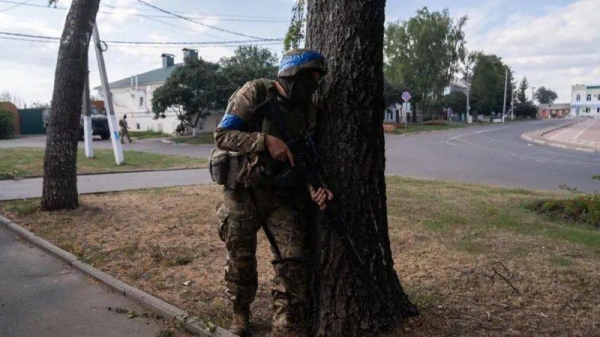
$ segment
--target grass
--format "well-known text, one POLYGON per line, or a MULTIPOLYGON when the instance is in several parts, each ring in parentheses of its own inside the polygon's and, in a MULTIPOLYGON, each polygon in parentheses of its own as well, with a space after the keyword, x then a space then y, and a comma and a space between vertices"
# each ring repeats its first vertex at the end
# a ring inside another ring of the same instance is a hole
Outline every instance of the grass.
POLYGON ((213 133, 199 133, 196 137, 188 136, 180 136, 171 138, 170 140, 176 143, 181 143, 194 145, 209 144, 214 144, 214 140, 213 133))
MULTIPOLYGON (((206 159, 172 155, 165 155, 134 151, 124 151, 125 164, 116 166, 112 150, 94 150, 94 158, 85 158, 84 150, 79 149, 77 155, 77 173, 99 173, 129 171, 170 169, 177 168, 189 168, 206 167, 207 161, 206 159)), ((14 179, 39 176, 43 176, 43 169, 44 149, 36 148, 8 148, 4 149, 0 149, 0 179, 5 178, 14 179)))
POLYGON ((142 139, 155 138, 167 138, 172 136, 172 135, 161 132, 149 130, 147 131, 130 131, 129 133, 132 138, 142 139))
MULTIPOLYGON (((460 183, 388 177, 387 186, 389 231, 395 266, 405 288, 415 303, 421 307, 421 316, 409 320, 403 330, 402 336, 429 336, 450 335, 461 336, 502 335, 509 330, 511 334, 553 336, 596 335, 600 310, 600 231, 591 226, 538 214, 524 206, 536 200, 563 199, 567 194, 516 189, 507 189, 460 183), (494 272, 501 273, 505 281, 494 272)), ((223 291, 223 268, 226 257, 224 244, 218 239, 215 207, 222 199, 220 186, 210 185, 79 196, 82 207, 75 210, 42 213, 37 206, 38 200, 0 202, 0 213, 112 275, 218 325, 226 326, 231 313, 223 291)), ((266 238, 259 233, 258 255, 259 289, 253 307, 253 322, 264 334, 270 327, 270 280, 273 275, 270 250, 266 238)))
POLYGON ((416 133, 436 131, 443 130, 447 130, 459 128, 466 127, 467 125, 463 123, 448 123, 444 125, 435 125, 417 124, 413 124, 409 123, 407 129, 401 128, 397 128, 393 133, 400 134, 411 134, 416 133))

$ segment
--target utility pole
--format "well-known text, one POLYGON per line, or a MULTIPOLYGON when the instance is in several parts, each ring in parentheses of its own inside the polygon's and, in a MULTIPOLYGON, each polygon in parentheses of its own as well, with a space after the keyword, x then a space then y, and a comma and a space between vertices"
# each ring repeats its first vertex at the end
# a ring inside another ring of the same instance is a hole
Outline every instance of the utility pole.
POLYGON ((85 153, 86 158, 93 158, 94 155, 93 150, 93 135, 92 122, 90 114, 90 101, 89 78, 89 69, 86 69, 86 78, 84 84, 82 113, 83 117, 83 125, 85 153))
POLYGON ((507 92, 508 74, 508 69, 506 66, 505 71, 505 86, 503 103, 502 122, 503 124, 505 121, 506 104, 507 92))
POLYGON ((105 106, 107 113, 108 124, 111 134, 111 140, 115 158, 117 165, 120 165, 124 163, 124 158, 118 130, 117 126, 116 117, 114 113, 113 104, 103 56, 103 52, 96 21, 94 25, 93 34, 93 38, 101 81, 105 106))
POLYGON ((514 87, 511 86, 511 119, 513 120, 515 119, 514 112, 514 87))
POLYGON ((532 104, 534 103, 534 99, 535 91, 536 87, 532 87, 534 86, 530 87, 532 94, 532 99, 531 97, 532 104))
POLYGON ((469 71, 469 67, 468 65, 466 66, 465 79, 467 88, 466 99, 466 112, 465 121, 468 125, 470 110, 470 88, 469 71))

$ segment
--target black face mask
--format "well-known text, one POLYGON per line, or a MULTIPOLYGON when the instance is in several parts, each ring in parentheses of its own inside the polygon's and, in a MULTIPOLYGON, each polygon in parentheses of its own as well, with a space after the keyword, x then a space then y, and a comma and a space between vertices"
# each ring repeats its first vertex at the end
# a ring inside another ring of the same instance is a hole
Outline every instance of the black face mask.
POLYGON ((296 103, 302 104, 306 104, 312 100, 312 96, 319 86, 319 82, 314 79, 311 73, 302 73, 292 79, 286 79, 280 78, 280 83, 284 88, 291 102, 296 103))

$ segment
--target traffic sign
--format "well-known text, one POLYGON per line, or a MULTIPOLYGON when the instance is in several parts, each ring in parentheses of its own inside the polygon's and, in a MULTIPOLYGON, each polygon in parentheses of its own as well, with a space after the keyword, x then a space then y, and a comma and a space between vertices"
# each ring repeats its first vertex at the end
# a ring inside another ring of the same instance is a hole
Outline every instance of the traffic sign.
POLYGON ((410 94, 408 91, 406 91, 402 93, 402 96, 401 96, 404 101, 407 102, 411 99, 411 95, 410 94))

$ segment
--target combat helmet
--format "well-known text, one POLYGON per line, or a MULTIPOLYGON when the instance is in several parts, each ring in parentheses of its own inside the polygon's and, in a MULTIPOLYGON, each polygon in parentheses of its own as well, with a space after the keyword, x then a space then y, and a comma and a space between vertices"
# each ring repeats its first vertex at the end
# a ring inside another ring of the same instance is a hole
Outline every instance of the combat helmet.
POLYGON ((323 77, 327 72, 325 58, 319 53, 315 51, 307 49, 294 48, 284 54, 280 62, 278 73, 278 77, 286 78, 295 76, 299 73, 308 70, 319 72, 323 77))

